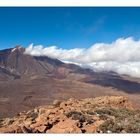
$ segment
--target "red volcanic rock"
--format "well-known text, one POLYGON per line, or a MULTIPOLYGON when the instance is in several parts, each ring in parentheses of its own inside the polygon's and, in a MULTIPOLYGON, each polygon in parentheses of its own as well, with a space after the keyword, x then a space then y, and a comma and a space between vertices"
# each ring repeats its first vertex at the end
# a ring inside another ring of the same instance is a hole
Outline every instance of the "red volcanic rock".
MULTIPOLYGON (((66 101, 61 101, 61 103, 57 104, 53 104, 53 106, 41 106, 32 110, 25 112, 19 113, 19 115, 13 118, 9 118, 1 119, 0 124, 0 132, 3 133, 102 133, 101 129, 100 131, 100 126, 107 120, 111 120, 115 121, 115 116, 104 114, 102 113, 108 113, 109 109, 109 108, 114 109, 119 109, 134 110, 132 105, 130 101, 126 98, 119 96, 106 96, 104 97, 90 98, 78 100, 74 99, 70 99, 66 101)), ((128 118, 127 121, 128 123, 128 118)))
POLYGON ((81 129, 77 127, 77 121, 69 119, 68 119, 66 120, 65 120, 61 122, 60 122, 52 127, 51 129, 46 132, 48 133, 81 133, 81 129))

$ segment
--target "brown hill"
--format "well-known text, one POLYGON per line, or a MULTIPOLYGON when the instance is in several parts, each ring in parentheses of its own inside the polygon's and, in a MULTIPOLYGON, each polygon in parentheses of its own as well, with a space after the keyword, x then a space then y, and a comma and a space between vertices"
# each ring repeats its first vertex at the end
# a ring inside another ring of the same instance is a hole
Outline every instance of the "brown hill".
POLYGON ((4 70, 2 71, 6 73, 4 74, 10 75, 15 78, 17 78, 13 76, 16 75, 18 76, 16 77, 20 79, 28 77, 29 78, 33 77, 34 75, 43 76, 51 76, 53 75, 55 77, 61 78, 65 77, 67 73, 72 72, 84 73, 85 69, 83 69, 78 66, 71 64, 66 64, 56 59, 54 59, 44 56, 33 56, 25 54, 25 49, 20 46, 17 46, 17 47, 0 51, 0 68, 4 70))
POLYGON ((140 97, 140 79, 137 79, 126 76, 121 76, 113 72, 103 72, 98 73, 88 69, 85 69, 73 64, 65 64, 59 60, 50 58, 45 56, 34 56, 28 55, 24 53, 25 49, 18 45, 17 47, 0 51, 0 118, 5 117, 11 117, 20 112, 32 109, 35 107, 43 105, 52 103, 54 99, 63 100, 73 98, 79 99, 84 98, 91 98, 99 96, 112 95, 122 95, 127 97, 133 101, 139 108, 140 105, 140 101, 139 103, 140 97))
POLYGON ((126 98, 121 96, 106 96, 104 97, 100 97, 83 99, 79 100, 73 99, 72 98, 66 101, 61 101, 55 100, 52 105, 45 106, 41 106, 32 110, 25 112, 25 111, 18 114, 18 116, 11 118, 5 118, 0 120, 0 132, 3 133, 127 133, 127 132, 131 133, 135 133, 140 132, 140 127, 137 122, 140 122, 139 115, 140 117, 140 111, 138 110, 134 110, 132 103, 126 98))

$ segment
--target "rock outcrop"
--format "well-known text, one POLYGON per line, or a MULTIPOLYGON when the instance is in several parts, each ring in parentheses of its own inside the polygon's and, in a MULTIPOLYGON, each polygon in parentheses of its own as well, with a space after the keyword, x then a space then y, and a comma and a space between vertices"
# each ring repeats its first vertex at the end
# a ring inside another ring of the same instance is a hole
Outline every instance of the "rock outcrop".
MULTIPOLYGON (((125 112, 121 112, 122 110, 129 111, 129 115, 134 115, 130 113, 135 112, 135 111, 131 103, 132 102, 129 102, 127 98, 120 96, 103 96, 105 97, 88 98, 79 100, 75 99, 72 98, 66 101, 54 101, 53 105, 43 106, 34 109, 27 112, 23 112, 19 113, 16 117, 10 118, 5 118, 0 120, 0 132, 3 133, 103 133, 114 132, 114 131, 106 129, 104 129, 104 126, 107 121, 110 121, 115 122, 118 118, 116 114, 117 110, 120 110, 121 114, 125 112)), ((127 132, 125 128, 121 130, 119 131, 121 132, 127 132)), ((126 116, 123 117, 126 119, 126 116)), ((128 120, 124 120, 127 121, 128 124, 128 120)), ((137 115, 136 113, 135 116, 137 115)))

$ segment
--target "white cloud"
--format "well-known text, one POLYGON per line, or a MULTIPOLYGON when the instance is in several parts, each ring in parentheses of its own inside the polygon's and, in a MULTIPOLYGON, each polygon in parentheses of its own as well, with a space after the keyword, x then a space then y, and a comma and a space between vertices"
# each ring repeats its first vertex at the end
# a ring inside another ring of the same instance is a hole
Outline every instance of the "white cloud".
POLYGON ((25 53, 28 54, 38 56, 48 56, 54 58, 60 59, 60 60, 68 62, 72 62, 80 65, 80 66, 92 68, 93 70, 102 71, 112 71, 116 72, 120 74, 126 74, 135 77, 140 77, 140 40, 135 40, 131 37, 130 37, 125 39, 123 38, 117 39, 117 40, 109 44, 105 43, 97 43, 92 46, 89 48, 80 48, 70 49, 70 50, 58 48, 55 46, 48 47, 44 47, 41 45, 35 46, 34 47, 32 43, 28 48, 27 46, 25 53))

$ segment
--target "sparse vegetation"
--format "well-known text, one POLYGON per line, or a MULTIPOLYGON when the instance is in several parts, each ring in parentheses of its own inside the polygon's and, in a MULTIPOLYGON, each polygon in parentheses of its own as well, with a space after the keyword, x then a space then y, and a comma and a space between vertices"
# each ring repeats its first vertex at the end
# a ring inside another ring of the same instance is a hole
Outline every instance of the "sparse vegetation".
POLYGON ((136 110, 120 109, 102 109, 99 111, 100 110, 96 111, 100 114, 105 114, 103 115, 107 114, 111 116, 114 116, 115 118, 115 120, 114 120, 110 118, 110 119, 108 118, 100 127, 101 130, 105 133, 110 130, 113 133, 120 133, 124 132, 129 133, 140 133, 140 111, 136 110))
POLYGON ((96 113, 100 115, 104 115, 105 114, 109 115, 113 115, 113 111, 115 111, 111 108, 101 108, 103 109, 99 109, 95 110, 96 113))
MULTIPOLYGON (((127 109, 125 102, 124 103, 124 107, 122 108, 121 109, 120 104, 115 104, 112 102, 112 107, 110 104, 105 106, 104 103, 99 106, 93 107, 90 106, 90 100, 94 105, 98 104, 98 98, 96 98, 96 102, 92 99, 87 101, 86 99, 82 100, 69 100, 61 103, 61 106, 56 100, 55 102, 52 106, 48 106, 37 108, 34 109, 27 112, 26 111, 21 113, 15 118, 5 118, 0 120, 0 132, 19 133, 30 133, 28 132, 37 133, 90 133, 140 133, 140 110, 129 108, 130 106, 127 109), (21 128, 17 126, 17 124, 25 126, 25 128, 21 128), (55 104, 56 106, 53 105, 55 104)), ((103 101, 106 100, 110 99, 118 101, 118 103, 120 103, 120 98, 111 97, 111 98, 107 97, 109 98, 104 98, 103 97, 103 101)), ((102 99, 102 98, 99 98, 99 103, 100 103, 102 99)), ((122 97, 121 100, 123 99, 122 97)))
POLYGON ((38 112, 34 112, 34 109, 33 111, 29 111, 27 114, 27 118, 32 118, 32 120, 35 120, 38 116, 38 112))
POLYGON ((85 122, 85 116, 80 112, 72 111, 65 114, 69 119, 70 117, 74 120, 79 120, 79 122, 85 122))
POLYGON ((100 127, 100 128, 103 133, 107 133, 109 131, 113 133, 118 133, 122 132, 123 128, 122 129, 122 124, 121 126, 116 123, 118 122, 116 122, 111 119, 110 120, 106 120, 100 127))
POLYGON ((95 115, 97 113, 92 110, 89 110, 85 112, 90 115, 95 115))

